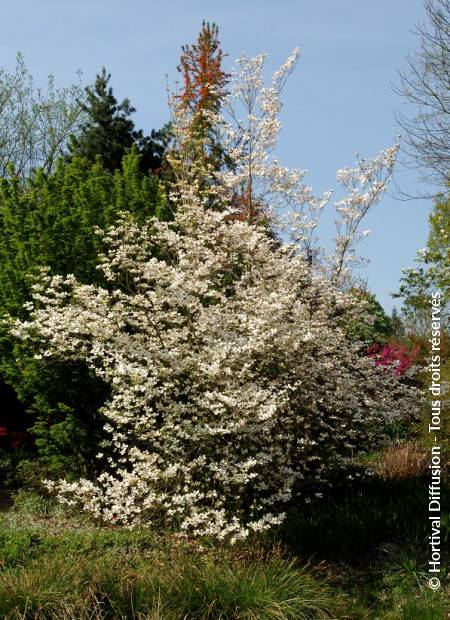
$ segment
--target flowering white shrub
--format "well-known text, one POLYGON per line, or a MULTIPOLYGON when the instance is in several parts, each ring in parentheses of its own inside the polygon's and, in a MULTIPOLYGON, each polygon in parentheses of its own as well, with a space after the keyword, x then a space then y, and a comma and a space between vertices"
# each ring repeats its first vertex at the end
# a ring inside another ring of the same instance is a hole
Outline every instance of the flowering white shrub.
POLYGON ((126 216, 104 235, 109 250, 100 265, 109 283, 108 289, 79 284, 72 278, 44 276, 35 287, 35 304, 28 322, 15 322, 14 332, 20 337, 38 339, 42 355, 86 360, 99 377, 111 386, 112 395, 103 412, 109 439, 102 448, 109 454, 109 469, 96 480, 55 484, 61 496, 80 501, 85 508, 103 520, 127 523, 164 521, 193 534, 240 537, 278 522, 282 516, 280 507, 304 481, 323 480, 329 469, 364 446, 386 421, 396 419, 413 406, 412 399, 392 374, 357 355, 338 325, 350 301, 323 280, 312 278, 303 259, 278 246, 253 224, 226 219, 228 213, 206 210, 185 196, 172 225, 154 221, 142 229, 126 216))
MULTIPOLYGON (((165 524, 186 533, 239 539, 283 520, 283 506, 296 492, 307 502, 311 483, 326 480, 328 473, 371 443, 387 423, 414 412, 414 392, 402 385, 394 373, 363 356, 344 334, 345 317, 354 316, 354 298, 339 291, 329 277, 319 276, 296 244, 280 245, 251 216, 245 220, 234 218, 229 193, 248 183, 248 154, 241 141, 234 172, 219 173, 202 170, 201 182, 186 151, 178 160, 179 181, 173 197, 178 203, 173 223, 150 221, 142 228, 127 215, 103 234, 106 252, 99 267, 107 278, 105 288, 77 283, 74 277, 53 277, 45 271, 35 286, 29 321, 13 321, 13 334, 39 343, 39 355, 84 361, 111 387, 111 396, 103 410, 107 439, 100 448, 100 458, 106 459, 107 467, 97 480, 51 483, 63 501, 79 503, 98 518, 115 523, 165 524)), ((259 166, 249 166, 260 178, 247 185, 247 196, 258 186, 257 202, 282 192, 290 203, 305 201, 310 190, 300 188, 301 175, 281 169, 262 154, 274 145, 270 133, 279 131, 272 111, 285 76, 296 62, 294 56, 274 79, 275 91, 263 94, 260 100, 264 113, 259 166)), ((342 208, 357 209, 360 203, 354 194, 342 208)), ((175 135, 188 134, 184 116, 175 135)), ((353 188, 352 170, 340 179, 353 188)))

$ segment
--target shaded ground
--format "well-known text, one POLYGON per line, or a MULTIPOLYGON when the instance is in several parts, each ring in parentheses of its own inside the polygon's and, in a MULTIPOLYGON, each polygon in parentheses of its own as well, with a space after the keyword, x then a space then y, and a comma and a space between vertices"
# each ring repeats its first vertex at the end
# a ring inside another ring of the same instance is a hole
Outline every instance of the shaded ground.
POLYGON ((2 489, 0 489, 0 513, 8 511, 13 505, 14 501, 12 496, 12 492, 8 490, 2 489))

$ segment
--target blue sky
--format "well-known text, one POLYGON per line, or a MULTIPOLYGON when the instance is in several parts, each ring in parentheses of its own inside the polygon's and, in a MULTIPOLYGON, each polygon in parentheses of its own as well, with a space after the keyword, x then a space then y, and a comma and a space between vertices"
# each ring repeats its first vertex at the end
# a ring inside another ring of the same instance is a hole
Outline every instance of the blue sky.
MULTIPOLYGON (((22 0, 8 5, 2 15, 1 64, 12 69, 16 53, 21 51, 38 84, 44 84, 46 75, 53 73, 59 86, 75 80, 77 70, 82 69, 84 82, 91 82, 103 65, 112 73, 112 83, 117 98, 128 97, 137 109, 136 124, 146 130, 160 127, 167 119, 166 74, 172 82, 177 78, 176 68, 182 43, 194 42, 203 19, 218 22, 228 64, 243 53, 250 55, 263 51, 269 53, 268 68, 275 69, 295 46, 301 47, 301 59, 284 92, 283 126, 278 155, 283 164, 308 170, 307 182, 317 193, 336 188, 335 173, 338 168, 352 164, 356 153, 369 157, 396 141, 398 132, 393 113, 405 110, 405 105, 391 88, 397 80, 396 70, 404 65, 406 55, 419 45, 411 30, 425 17, 421 0, 277 0, 227 0, 171 0, 164 2, 149 0, 130 0, 126 3, 115 0, 22 0)), ((394 303, 389 294, 397 288, 402 268, 412 266, 417 249, 424 247, 427 235, 427 218, 432 203, 424 200, 399 201, 389 194, 368 218, 364 227, 372 230, 372 235, 363 241, 359 252, 371 262, 361 273, 386 309, 390 311, 394 303)), ((414 192, 418 185, 418 172, 398 170, 396 180, 405 191, 414 192)), ((323 222, 324 241, 332 235, 333 212, 331 207, 323 222)))

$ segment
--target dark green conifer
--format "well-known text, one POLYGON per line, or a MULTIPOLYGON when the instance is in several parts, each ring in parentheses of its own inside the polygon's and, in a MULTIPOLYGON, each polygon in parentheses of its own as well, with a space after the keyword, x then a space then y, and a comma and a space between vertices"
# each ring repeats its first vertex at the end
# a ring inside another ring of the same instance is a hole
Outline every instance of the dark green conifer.
POLYGON ((143 172, 159 171, 170 137, 167 125, 159 131, 153 130, 149 136, 145 136, 142 130, 137 130, 131 117, 135 110, 126 97, 120 104, 114 95, 110 83, 111 75, 103 68, 101 73, 97 75, 93 86, 86 87, 86 102, 81 105, 86 119, 79 134, 71 137, 70 148, 71 155, 79 155, 93 164, 99 156, 103 167, 112 172, 121 167, 123 157, 134 145, 141 156, 140 163, 143 172))

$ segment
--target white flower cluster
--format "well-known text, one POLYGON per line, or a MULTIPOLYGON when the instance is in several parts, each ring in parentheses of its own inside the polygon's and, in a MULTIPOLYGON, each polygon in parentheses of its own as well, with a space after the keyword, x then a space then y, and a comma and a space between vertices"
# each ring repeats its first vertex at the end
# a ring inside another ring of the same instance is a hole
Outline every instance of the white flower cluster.
POLYGON ((289 169, 280 165, 273 153, 276 147, 281 127, 279 114, 282 107, 280 96, 287 79, 295 67, 299 56, 299 50, 295 49, 289 58, 273 75, 269 86, 265 86, 263 73, 265 58, 264 53, 252 58, 242 57, 237 61, 238 68, 233 72, 229 95, 225 101, 223 114, 217 116, 215 120, 217 133, 221 135, 221 141, 232 163, 229 169, 218 173, 219 182, 232 194, 237 193, 245 197, 249 220, 255 214, 259 207, 264 206, 265 211, 275 215, 283 208, 306 204, 315 209, 319 209, 322 201, 314 198, 310 187, 303 184, 303 179, 306 171, 299 169, 289 169))
POLYGON ((342 285, 348 280, 352 266, 360 261, 355 252, 356 247, 359 241, 370 234, 370 230, 359 231, 360 225, 367 214, 381 199, 387 189, 393 170, 399 146, 395 145, 382 151, 375 157, 368 161, 358 156, 356 168, 345 168, 338 171, 336 175, 337 179, 346 191, 346 197, 334 204, 339 217, 336 222, 337 236, 335 240, 335 252, 330 261, 331 271, 331 278, 336 285, 342 285))
POLYGON ((337 179, 346 192, 346 196, 335 204, 338 217, 336 224, 337 232, 332 256, 327 256, 323 248, 318 245, 317 228, 320 217, 333 192, 328 191, 318 198, 314 196, 312 188, 304 184, 305 169, 289 169, 280 165, 274 154, 281 128, 279 114, 282 107, 280 96, 287 79, 295 67, 299 56, 299 50, 295 49, 284 64, 274 73, 269 87, 264 84, 264 69, 265 55, 261 54, 253 58, 242 57, 237 61, 238 69, 234 72, 229 94, 222 114, 217 114, 211 120, 233 165, 228 170, 219 172, 217 177, 231 195, 238 193, 245 198, 249 220, 260 209, 277 219, 280 229, 288 234, 295 247, 317 271, 326 272, 335 284, 344 287, 351 282, 352 271, 361 261, 356 255, 356 246, 370 231, 360 232, 359 228, 368 211, 379 202, 385 192, 391 177, 399 145, 386 149, 369 161, 358 157, 356 168, 343 168, 337 172, 337 179))

